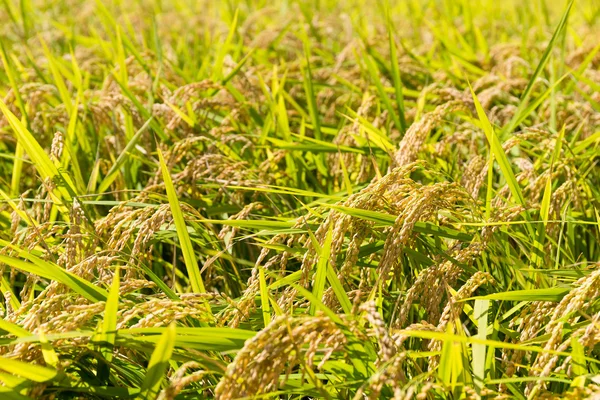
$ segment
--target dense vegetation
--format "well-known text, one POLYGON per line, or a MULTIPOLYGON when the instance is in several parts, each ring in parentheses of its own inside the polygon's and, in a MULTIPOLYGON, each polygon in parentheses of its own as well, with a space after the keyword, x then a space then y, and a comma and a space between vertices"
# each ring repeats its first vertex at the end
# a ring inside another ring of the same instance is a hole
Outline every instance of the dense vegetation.
POLYGON ((389 1, 160 1, 3 0, 0 4, 0 277, 0 399, 83 399, 322 398, 326 399, 599 398, 600 389, 600 2, 592 0, 566 1, 423 0, 389 1))

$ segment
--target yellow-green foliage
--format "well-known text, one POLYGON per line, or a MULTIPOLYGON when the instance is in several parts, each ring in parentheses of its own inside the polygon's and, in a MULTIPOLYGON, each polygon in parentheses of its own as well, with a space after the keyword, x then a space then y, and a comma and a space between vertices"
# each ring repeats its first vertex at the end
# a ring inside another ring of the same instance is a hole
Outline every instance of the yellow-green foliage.
POLYGON ((187 399, 286 398, 363 399, 596 398, 600 396, 600 46, 600 2, 592 0, 452 0, 275 0, 271 1, 147 0, 1 0, 0 5, 0 357, 0 399, 187 399))

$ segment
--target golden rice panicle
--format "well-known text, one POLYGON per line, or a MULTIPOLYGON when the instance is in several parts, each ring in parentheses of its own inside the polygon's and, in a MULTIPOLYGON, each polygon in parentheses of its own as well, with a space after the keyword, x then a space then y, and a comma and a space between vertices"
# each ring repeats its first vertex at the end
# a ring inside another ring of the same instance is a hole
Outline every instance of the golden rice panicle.
POLYGON ((421 120, 415 123, 410 127, 401 141, 398 149, 394 154, 392 167, 401 167, 417 160, 417 156, 429 134, 440 121, 449 114, 461 110, 469 109, 463 101, 451 101, 436 107, 435 110, 422 116, 421 120))
MULTIPOLYGON (((426 311, 425 315, 428 323, 438 323, 442 313, 440 307, 447 291, 447 287, 453 287, 463 270, 452 261, 446 261, 440 264, 436 264, 422 271, 412 285, 407 291, 394 322, 394 327, 401 327, 406 324, 411 308, 418 298, 420 304, 426 311)), ((485 242, 481 243, 473 242, 463 249, 458 250, 453 256, 455 260, 464 263, 470 263, 479 256, 485 247, 485 242)), ((464 291, 475 290, 480 284, 493 280, 488 274, 481 272, 472 276, 464 287, 464 291)), ((448 316, 452 308, 445 308, 444 313, 448 316)))
MULTIPOLYGON (((600 269, 596 269, 590 274, 576 281, 573 289, 560 301, 553 310, 549 321, 545 328, 546 333, 550 336, 544 347, 545 350, 552 350, 565 351, 570 345, 570 340, 565 340, 564 336, 564 324, 574 320, 573 313, 578 312, 586 312, 594 300, 598 298, 600 294, 600 269)), ((550 353, 541 353, 536 357, 531 370, 531 375, 545 377, 550 375, 553 371, 560 358, 558 355, 550 353)), ((536 393, 540 390, 545 388, 545 383, 542 381, 528 384, 526 393, 536 393)))
POLYGON ((207 373, 208 372, 202 369, 202 365, 194 361, 189 361, 182 364, 172 375, 169 379, 169 383, 168 387, 161 391, 158 400, 174 400, 179 393, 191 384, 202 380, 207 373), (195 369, 195 371, 189 374, 185 374, 191 369, 195 369))
MULTIPOLYGON (((479 271, 472 275, 468 280, 456 293, 454 296, 450 296, 447 305, 445 306, 437 326, 437 331, 441 332, 445 332, 448 325, 452 321, 456 321, 459 317, 465 303, 460 300, 462 300, 472 296, 473 293, 482 285, 489 283, 493 283, 493 277, 488 273, 479 271)), ((442 346, 442 341, 436 340, 432 340, 429 344, 429 350, 435 352, 440 351, 442 346)), ((435 356, 429 357, 429 366, 430 370, 434 370, 439 362, 439 357, 435 356)))
POLYGON ((377 310, 376 305, 374 301, 370 301, 361 305, 360 310, 365 313, 365 317, 369 323, 374 334, 379 344, 378 363, 381 364, 388 362, 393 357, 397 351, 396 347, 389 333, 381 314, 377 310))
POLYGON ((225 400, 258 395, 274 391, 286 381, 280 382, 281 374, 288 375, 298 367, 302 373, 306 368, 313 369, 313 358, 317 352, 324 352, 322 364, 334 353, 343 349, 346 341, 345 337, 341 330, 328 317, 300 318, 292 318, 288 316, 282 316, 277 318, 255 336, 247 341, 244 347, 237 355, 234 361, 228 365, 227 370, 216 388, 215 393, 218 398, 225 400))
POLYGON ((395 269, 399 255, 401 254, 403 246, 407 245, 412 238, 411 236, 415 225, 418 221, 425 221, 437 217, 437 214, 440 209, 450 209, 454 205, 462 201, 470 202, 470 197, 458 186, 451 183, 443 182, 427 186, 415 185, 415 189, 406 196, 396 200, 395 206, 400 212, 388 234, 383 251, 383 255, 379 265, 379 273, 382 278, 386 279, 389 273, 395 269))

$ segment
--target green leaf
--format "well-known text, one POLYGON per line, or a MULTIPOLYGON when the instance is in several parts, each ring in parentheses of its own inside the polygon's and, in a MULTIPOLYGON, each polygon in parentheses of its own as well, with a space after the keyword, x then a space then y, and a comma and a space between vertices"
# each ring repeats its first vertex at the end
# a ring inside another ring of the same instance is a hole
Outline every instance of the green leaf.
POLYGON ((23 210, 19 209, 18 205, 6 193, 0 189, 0 195, 9 205, 12 209, 21 219, 23 221, 29 226, 36 226, 40 224, 23 210))
MULTIPOLYGON (((453 341, 449 340, 445 340, 443 341, 438 370, 438 375, 443 383, 447 386, 451 385, 453 376, 454 364, 455 363, 460 361, 460 357, 455 357, 454 351, 455 345, 453 341)), ((453 333, 451 329, 453 324, 448 324, 447 328, 447 332, 450 336, 453 333)))
POLYGON ((343 158, 341 154, 338 149, 338 151, 339 159, 342 172, 344 185, 346 189, 348 196, 351 196, 353 193, 352 184, 343 158))
MULTIPOLYGON (((369 72, 372 80, 376 87, 379 95, 380 100, 382 101, 385 108, 388 112, 398 130, 404 133, 405 129, 405 124, 401 123, 397 113, 392 104, 390 99, 381 83, 379 73, 376 65, 371 55, 366 55, 365 60, 366 65, 369 72)), ((396 63, 396 60, 392 60, 392 64, 396 63)), ((397 64, 396 67, 397 70, 397 64)))
POLYGON ((33 400, 31 397, 25 396, 14 390, 6 387, 0 386, 0 396, 2 399, 11 400, 33 400))
POLYGON ((128 155, 136 145, 142 135, 150 125, 153 120, 153 117, 150 117, 144 124, 135 134, 129 141, 126 146, 118 157, 113 165, 107 173, 97 190, 97 193, 100 194, 104 193, 104 191, 108 189, 114 180, 117 176, 119 170, 124 163, 128 155))
POLYGON ((388 36, 390 51, 391 72, 394 85, 400 125, 400 130, 403 134, 407 129, 407 125, 405 115, 405 111, 403 91, 403 86, 398 65, 397 50, 393 34, 393 27, 389 12, 387 9, 387 22, 388 36))
POLYGON ((336 271, 333 265, 329 264, 327 268, 327 278, 343 310, 347 314, 351 314, 352 308, 352 303, 349 298, 347 293, 339 279, 336 271))
POLYGON ((268 287, 271 290, 275 290, 281 287, 287 286, 299 280, 302 276, 302 272, 303 271, 299 270, 290 274, 285 277, 278 280, 270 284, 268 287))
POLYGON ((306 61, 306 65, 303 69, 305 91, 308 103, 309 113, 313 126, 315 139, 322 140, 321 126, 319 110, 317 104, 310 63, 310 50, 308 38, 303 38, 305 55, 306 61))
MULTIPOLYGON (((392 226, 395 222, 397 216, 381 212, 337 205, 333 205, 324 203, 318 205, 333 209, 348 215, 382 224, 385 226, 392 226)), ((414 230, 415 232, 465 241, 469 241, 472 239, 472 235, 449 228, 419 221, 415 223, 414 230)))
POLYGON ((167 104, 183 121, 187 123, 189 127, 193 128, 195 126, 195 122, 194 121, 189 115, 184 112, 178 107, 177 106, 166 101, 165 100, 165 104, 167 104))
POLYGON ((540 207, 540 218, 543 224, 538 224, 538 231, 534 245, 536 250, 533 254, 532 259, 533 264, 538 268, 542 266, 543 259, 545 235, 546 227, 548 223, 550 206, 552 194, 552 174, 554 165, 560 155, 565 131, 564 124, 557 138, 556 143, 551 160, 550 168, 548 172, 544 189, 542 201, 540 207))
POLYGON ((303 296, 311 303, 311 308, 314 304, 316 310, 317 309, 323 311, 332 321, 338 324, 342 324, 342 319, 338 315, 325 305, 323 303, 320 298, 315 297, 311 292, 300 286, 293 283, 289 285, 296 290, 303 296))
POLYGON ((57 183, 56 188, 50 192, 56 204, 62 209, 64 214, 68 215, 68 211, 61 202, 61 198, 70 203, 74 194, 73 185, 70 179, 67 175, 62 175, 39 144, 25 126, 21 122, 8 108, 4 102, 0 99, 0 109, 6 118, 13 130, 15 136, 33 162, 37 170, 40 174, 43 180, 50 180, 57 183))
POLYGON ((63 269, 55 264, 41 259, 28 252, 21 249, 5 241, 0 240, 0 245, 11 248, 19 253, 20 256, 32 262, 26 262, 19 259, 4 255, 0 255, 0 261, 14 268, 37 275, 44 278, 57 281, 64 284, 72 290, 92 302, 105 301, 109 294, 103 289, 76 275, 63 269))
POLYGON ((19 88, 17 80, 17 72, 14 67, 9 61, 8 56, 5 49, 3 41, 0 41, 0 58, 4 66, 4 70, 7 76, 18 106, 21 113, 23 117, 27 120, 27 114, 25 106, 19 88))
MULTIPOLYGON (((486 345, 479 343, 474 343, 472 346, 472 364, 475 386, 479 392, 484 386, 486 355, 486 345)), ((474 316, 477 321, 477 339, 486 340, 487 334, 488 320, 489 300, 475 300, 474 311, 474 316)))
POLYGON ((18 337, 26 337, 31 335, 31 333, 18 325, 11 322, 7 321, 4 319, 0 319, 0 329, 5 331, 18 337))
POLYGON ((39 39, 42 45, 42 49, 46 58, 56 86, 59 92, 60 98, 70 116, 72 112, 73 108, 70 94, 64 82, 63 78, 53 54, 50 51, 45 41, 44 41, 40 35, 39 39))
MULTIPOLYGON (((330 226, 324 243, 320 249, 314 279, 313 289, 312 293, 315 298, 322 299, 324 292, 327 274, 332 240, 332 226, 330 226)), ((315 315, 316 309, 316 304, 312 303, 309 312, 310 315, 315 315)))
POLYGON ((161 170, 172 214, 187 270, 193 293, 204 293, 206 292, 200 271, 185 222, 173 183, 162 153, 159 147, 157 149, 161 170))
POLYGON ((585 350, 582 344, 578 341, 578 337, 572 335, 571 339, 572 357, 571 367, 572 369, 572 373, 575 378, 571 384, 572 387, 584 387, 586 379, 585 375, 589 374, 588 373, 588 369, 586 364, 585 355, 585 350))
MULTIPOLYGON (((497 293, 484 296, 479 296, 470 299, 483 300, 492 300, 515 301, 542 301, 559 302, 571 290, 568 288, 556 287, 554 288, 510 291, 501 293, 497 293)), ((462 301, 470 300, 469 298, 462 301)))
POLYGON ((19 376, 35 382, 47 382, 53 380, 58 376, 58 372, 54 369, 12 359, 4 356, 0 356, 0 369, 1 369, 11 374, 19 376))
POLYGON ((20 193, 20 189, 21 179, 23 167, 23 162, 24 148, 18 141, 15 150, 15 156, 12 173, 11 184, 11 192, 13 195, 17 195, 20 193))
POLYGON ((259 266, 259 275, 261 308, 263 317, 264 325, 265 327, 270 324, 271 318, 269 302, 269 294, 268 287, 266 283, 264 266, 259 266))
POLYGON ((117 267, 114 274, 113 280, 105 308, 100 335, 98 336, 98 340, 106 343, 109 345, 108 349, 103 349, 103 355, 108 362, 112 361, 113 353, 112 348, 115 342, 117 326, 117 317, 119 301, 120 277, 120 268, 117 267))
MULTIPOLYGON (((471 86, 469 86, 478 116, 494 157, 498 163, 505 179, 506 180, 512 195, 518 204, 526 208, 526 202, 523 196, 519 185, 514 174, 510 163, 502 147, 502 145, 478 99, 471 86)), ((532 238, 534 235, 533 229, 529 223, 526 226, 532 238)), ((524 214, 528 219, 528 213, 524 214)))
POLYGON ((219 50, 214 62, 213 76, 216 80, 220 80, 223 76, 223 62, 227 54, 230 50, 232 41, 236 32, 238 25, 238 21, 239 9, 236 9, 233 18, 228 34, 224 41, 219 45, 219 50))
MULTIPOLYGON (((483 344, 489 347, 500 348, 530 352, 548 354, 567 357, 572 355, 569 352, 545 349, 544 347, 520 344, 487 339, 488 340, 483 340, 476 337, 471 337, 464 335, 458 335, 433 331, 421 331, 404 329, 396 332, 398 334, 413 338, 418 338, 432 340, 443 340, 441 341, 451 340, 462 343, 476 343, 483 344)), ((597 363, 598 361, 590 357, 586 357, 585 360, 597 363)), ((534 380, 539 377, 532 377, 534 380)))
POLYGON ((144 381, 141 387, 141 398, 149 400, 153 400, 157 398, 166 371, 168 367, 175 344, 176 330, 175 324, 171 323, 165 330, 157 344, 156 347, 151 356, 144 381))
POLYGON ((38 334, 40 341, 42 353, 46 365, 54 368, 58 368, 59 359, 57 354, 53 347, 46 337, 44 333, 40 331, 38 334))
POLYGON ((534 72, 521 96, 518 108, 509 124, 505 128, 503 132, 507 134, 512 132, 517 125, 517 121, 519 121, 523 112, 527 107, 533 86, 543 70, 550 57, 552 50, 559 35, 566 26, 569 14, 575 0, 571 0, 568 4, 559 23, 556 28, 534 72))

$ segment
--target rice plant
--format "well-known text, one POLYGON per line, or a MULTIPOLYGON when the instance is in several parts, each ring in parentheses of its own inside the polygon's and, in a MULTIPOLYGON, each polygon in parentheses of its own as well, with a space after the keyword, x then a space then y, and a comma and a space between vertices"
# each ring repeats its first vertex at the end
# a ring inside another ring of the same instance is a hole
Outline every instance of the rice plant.
POLYGON ((1 0, 0 5, 0 341, 0 399, 40 399, 475 399, 600 398, 600 5, 599 1, 389 0, 256 0, 215 2, 204 0, 1 0))

